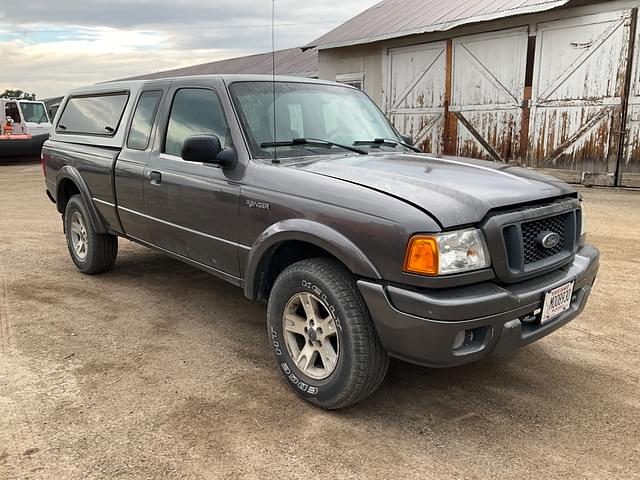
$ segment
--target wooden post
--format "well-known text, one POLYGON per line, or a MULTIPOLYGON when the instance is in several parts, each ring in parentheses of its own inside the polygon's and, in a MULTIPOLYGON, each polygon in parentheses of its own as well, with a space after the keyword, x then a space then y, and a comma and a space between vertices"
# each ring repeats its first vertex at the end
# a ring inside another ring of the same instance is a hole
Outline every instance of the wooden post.
POLYGON ((445 154, 452 155, 457 155, 457 118, 454 113, 450 111, 450 107, 452 99, 453 75, 453 44, 451 39, 448 39, 446 47, 446 58, 445 91, 444 116, 443 150, 445 154))
POLYGON ((638 8, 633 8, 631 11, 629 38, 623 94, 621 99, 622 107, 621 123, 618 134, 619 138, 616 167, 614 177, 614 186, 622 186, 622 178, 624 174, 623 162, 626 152, 628 129, 627 123, 629 106, 629 101, 633 80, 632 75, 634 58, 636 47, 636 40, 638 16, 638 8))
MULTIPOLYGON (((536 40, 536 35, 529 36, 527 53, 525 79, 525 84, 522 107, 522 114, 520 138, 520 150, 519 155, 521 164, 528 164, 527 158, 529 143, 530 119, 531 110, 530 106, 532 95, 533 74, 535 58, 536 40)), ((527 165, 531 167, 535 167, 538 165, 527 165)))

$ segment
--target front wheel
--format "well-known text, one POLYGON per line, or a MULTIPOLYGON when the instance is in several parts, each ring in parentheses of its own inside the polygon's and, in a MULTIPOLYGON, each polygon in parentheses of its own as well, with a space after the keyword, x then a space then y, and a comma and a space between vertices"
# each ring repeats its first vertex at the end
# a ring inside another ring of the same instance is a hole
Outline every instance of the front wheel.
POLYGON ((317 406, 327 409, 338 409, 352 405, 363 400, 373 393, 383 381, 388 365, 388 356, 382 347, 366 307, 359 293, 353 276, 344 266, 332 259, 319 258, 298 262, 285 269, 278 277, 270 294, 268 306, 268 330, 278 364, 288 382, 301 397, 317 406))
POLYGON ((64 215, 65 232, 69 253, 74 263, 81 272, 88 274, 95 274, 107 271, 114 265, 117 254, 118 243, 117 236, 109 234, 99 234, 94 230, 86 207, 80 195, 74 195, 67 204, 64 215))

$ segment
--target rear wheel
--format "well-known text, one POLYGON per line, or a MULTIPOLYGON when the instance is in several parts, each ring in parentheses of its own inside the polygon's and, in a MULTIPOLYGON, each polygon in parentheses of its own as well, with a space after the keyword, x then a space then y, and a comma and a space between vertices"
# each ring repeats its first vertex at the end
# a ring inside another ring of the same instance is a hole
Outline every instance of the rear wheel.
POLYGON ((94 230, 86 207, 80 195, 74 195, 67 204, 64 216, 66 238, 69 252, 74 263, 81 272, 89 274, 96 274, 110 270, 115 262, 117 254, 118 243, 117 236, 109 234, 99 234, 94 230))
POLYGON ((300 396, 311 403, 326 409, 338 409, 352 405, 365 399, 377 389, 383 380, 388 366, 388 358, 382 347, 365 305, 358 291, 354 277, 344 266, 332 259, 319 258, 298 262, 285 269, 276 280, 270 295, 268 307, 268 327, 273 349, 279 366, 288 382, 300 396))

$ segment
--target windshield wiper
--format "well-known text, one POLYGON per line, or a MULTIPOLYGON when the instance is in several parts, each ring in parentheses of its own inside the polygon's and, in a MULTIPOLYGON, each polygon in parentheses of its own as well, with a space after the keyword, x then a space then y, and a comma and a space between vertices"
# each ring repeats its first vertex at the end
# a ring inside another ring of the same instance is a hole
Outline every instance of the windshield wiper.
POLYGON ((358 141, 354 142, 354 145, 358 145, 367 146, 365 145, 374 146, 385 146, 396 147, 400 145, 413 151, 420 153, 425 153, 418 148, 414 146, 399 140, 381 138, 377 138, 373 140, 363 141, 358 141))
POLYGON ((314 146, 337 147, 363 155, 368 155, 368 152, 362 149, 352 146, 340 144, 326 140, 310 138, 295 138, 288 141, 264 142, 260 144, 260 148, 284 147, 301 145, 299 146, 314 146))

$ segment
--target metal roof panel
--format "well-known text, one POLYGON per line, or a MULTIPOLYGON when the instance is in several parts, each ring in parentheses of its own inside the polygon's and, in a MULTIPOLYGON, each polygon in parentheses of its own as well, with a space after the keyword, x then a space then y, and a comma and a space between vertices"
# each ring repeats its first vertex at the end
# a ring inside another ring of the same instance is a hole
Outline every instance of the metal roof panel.
MULTIPOLYGON (((128 78, 125 80, 144 80, 186 76, 220 74, 272 74, 272 52, 234 58, 213 62, 148 74, 128 78)), ((317 77, 318 65, 317 49, 303 50, 299 47, 275 51, 276 74, 309 77, 317 77)))
POLYGON ((369 43, 408 35, 448 30, 467 24, 550 10, 566 5, 571 0, 465 0, 384 0, 310 43, 305 48, 317 47, 322 49, 369 43))

